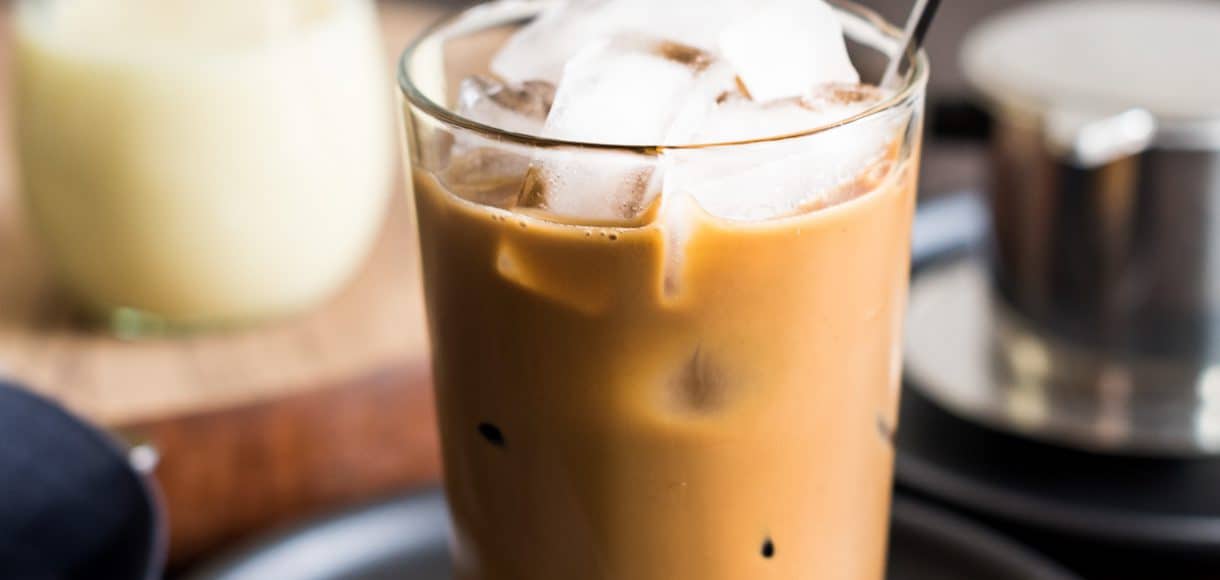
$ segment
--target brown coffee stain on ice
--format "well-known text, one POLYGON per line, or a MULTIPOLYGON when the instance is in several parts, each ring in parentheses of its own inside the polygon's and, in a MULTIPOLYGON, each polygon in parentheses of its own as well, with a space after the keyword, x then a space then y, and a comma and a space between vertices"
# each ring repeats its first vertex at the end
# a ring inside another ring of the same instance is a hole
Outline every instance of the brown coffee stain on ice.
POLYGON ((552 83, 535 80, 525 81, 519 88, 507 86, 492 78, 481 75, 475 75, 462 80, 463 90, 459 92, 461 96, 475 95, 484 96, 502 107, 529 117, 535 117, 544 121, 551 108, 557 88, 552 83), (474 90, 464 90, 469 86, 474 90))
POLYGON ((655 48, 657 53, 664 58, 689 67, 697 71, 702 71, 716 61, 713 55, 699 48, 671 41, 659 41, 655 48))
POLYGON ((452 193, 464 199, 477 203, 505 209, 513 207, 517 202, 522 186, 522 174, 526 172, 530 160, 525 156, 488 147, 476 147, 454 154, 447 169, 440 176, 442 181, 452 193))

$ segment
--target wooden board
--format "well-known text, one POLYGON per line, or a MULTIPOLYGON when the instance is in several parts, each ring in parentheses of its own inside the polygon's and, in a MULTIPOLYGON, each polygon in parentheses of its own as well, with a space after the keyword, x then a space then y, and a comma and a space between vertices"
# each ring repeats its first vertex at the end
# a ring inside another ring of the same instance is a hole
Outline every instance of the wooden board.
MULTIPOLYGON (((309 315, 244 332, 207 335, 183 339, 123 341, 81 327, 57 291, 20 219, 7 113, 0 120, 0 375, 9 375, 128 438, 149 441, 163 454, 158 471, 172 523, 171 540, 175 562, 186 561, 242 535, 288 519, 436 478, 439 471, 426 361, 427 353, 413 228, 399 177, 391 210, 379 243, 357 280, 333 301, 309 315)), ((381 6, 388 53, 396 57, 410 37, 441 14, 436 5, 397 3, 381 6)), ((0 94, 8 94, 8 57, 0 57, 0 94)), ((9 47, 7 26, 0 47, 9 47)))

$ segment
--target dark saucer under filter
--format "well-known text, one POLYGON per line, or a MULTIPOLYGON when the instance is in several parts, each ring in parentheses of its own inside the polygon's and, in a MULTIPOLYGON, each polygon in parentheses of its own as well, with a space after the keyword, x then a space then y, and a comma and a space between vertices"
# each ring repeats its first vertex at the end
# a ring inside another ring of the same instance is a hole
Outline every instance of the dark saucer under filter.
MULTIPOLYGON (((897 478, 901 484, 947 503, 999 521, 1088 541, 1197 554, 1220 550, 1220 457, 1157 458, 1082 451, 1020 435, 1021 426, 987 416, 988 408, 1026 418, 1027 434, 1054 441, 1064 434, 1042 431, 1057 410, 1051 393, 1005 391, 988 382, 997 380, 991 360, 990 337, 981 327, 990 314, 982 252, 968 250, 979 240, 961 239, 958 251, 944 251, 953 245, 946 242, 937 257, 918 256, 908 321, 907 381, 898 436, 897 478)), ((1092 417, 1085 427, 1093 428, 1106 418, 1092 417)))
POLYGON ((1090 539, 1194 551, 1220 550, 1220 460, 1134 458, 1087 453, 1027 440, 979 426, 951 415, 912 389, 904 397, 898 439, 897 477, 900 483, 947 502, 1013 522, 1090 539))

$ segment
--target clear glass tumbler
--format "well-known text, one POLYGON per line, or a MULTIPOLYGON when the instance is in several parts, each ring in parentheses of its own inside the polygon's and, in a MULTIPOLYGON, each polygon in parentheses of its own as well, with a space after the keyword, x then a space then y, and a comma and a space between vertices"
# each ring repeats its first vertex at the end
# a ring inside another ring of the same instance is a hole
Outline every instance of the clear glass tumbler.
POLYGON ((15 6, 15 116, 24 204, 45 254, 67 290, 92 314, 124 334, 239 324, 296 313, 329 298, 359 267, 381 224, 392 175, 393 120, 383 46, 372 0, 23 0, 15 6))
MULTIPOLYGON (((625 147, 546 140, 485 126, 453 112, 459 79, 486 71, 489 57, 505 37, 536 13, 538 3, 487 4, 438 25, 406 49, 399 73, 421 251, 448 499, 455 530, 453 551, 459 578, 466 580, 881 579, 884 568, 900 375, 900 341, 909 266, 909 235, 916 190, 927 64, 921 55, 893 97, 844 123, 782 137, 730 144, 625 147), (860 130, 892 130, 889 152, 855 176, 839 204, 764 221, 727 221, 694 208, 679 228, 654 211, 620 222, 563 218, 515 206, 532 157, 541 151, 572 163, 600 164, 758 159, 797 147, 830 147, 860 130)), ((838 4, 855 50, 883 54, 897 46, 898 31, 858 5, 838 4)))

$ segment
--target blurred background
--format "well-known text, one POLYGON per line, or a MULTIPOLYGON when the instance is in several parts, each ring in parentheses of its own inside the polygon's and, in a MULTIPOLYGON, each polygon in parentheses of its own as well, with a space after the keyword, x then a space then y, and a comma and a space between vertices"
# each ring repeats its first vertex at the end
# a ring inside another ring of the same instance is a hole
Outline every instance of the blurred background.
MULTIPOLYGON (((161 274, 153 269, 125 272, 114 285, 89 283, 108 249, 70 235, 48 244, 36 243, 18 198, 13 119, 48 114, 27 104, 55 99, 106 99, 110 87, 82 83, 32 95, 4 86, 0 132, 0 378, 48 399, 104 431, 80 437, 106 440, 107 452, 86 444, 32 454, 24 452, 64 417, 33 421, 39 403, 4 402, 22 413, 0 414, 0 460, 11 457, 21 469, 0 469, 0 542, 19 512, 5 505, 6 490, 27 485, 88 454, 110 453, 156 483, 153 505, 165 519, 130 511, 157 532, 123 531, 156 552, 147 565, 187 578, 264 537, 342 510, 436 486, 439 464, 414 235, 395 154, 388 147, 366 153, 386 163, 355 170, 395 184, 385 193, 370 183, 366 210, 327 228, 313 224, 292 230, 296 214, 276 207, 245 209, 270 212, 284 228, 262 235, 288 247, 309 247, 310 268, 333 263, 333 272, 276 271, 256 280, 237 280, 221 289, 243 300, 199 303, 205 319, 160 317, 106 308, 108 299, 161 274), (51 255, 74 284, 73 290, 55 280, 51 255)), ((1029 0, 945 0, 926 44, 933 66, 921 188, 923 228, 928 259, 915 272, 937 283, 914 286, 912 324, 928 344, 950 335, 975 337, 979 345, 1025 332, 999 323, 984 328, 939 315, 938 291, 975 296, 974 270, 934 280, 935 262, 1004 259, 1004 249, 1036 242, 987 242, 989 214, 984 194, 1033 172, 1046 191, 1014 190, 1005 195, 1068 200, 1030 231, 1088 238, 1087 228, 1128 232, 1124 242, 1063 242, 1079 250, 1074 258, 1111 282, 1132 269, 1113 265, 1157 243, 1150 232, 1177 231, 1180 239, 1168 249, 1182 269, 1139 269, 1141 279, 1169 277, 1195 292, 1145 304, 1159 320, 1206 320, 1185 339, 1180 331, 1187 322, 1137 325, 1137 316, 1096 313, 1097 327, 1114 337, 1136 329, 1173 353, 1190 352, 1190 367, 1149 374, 1122 365, 1144 351, 1132 341, 1098 347, 1110 360, 1089 362, 1082 394, 1064 402, 1041 393, 1046 386, 1012 392, 962 395, 953 385, 908 388, 897 474, 903 494, 948 507, 1018 539, 1087 578, 1220 578, 1214 555, 1220 546, 1220 493, 1215 400, 1220 400, 1210 315, 1195 308, 1220 296, 1220 250, 1205 219, 1220 219, 1220 171, 1212 141, 1189 147, 1189 155, 1061 169, 1049 159, 1011 154, 1029 165, 1002 161, 1022 140, 968 83, 959 62, 965 36, 990 14, 1035 3, 1029 0), (1177 415, 1143 418, 1131 408, 1179 409, 1182 401, 1131 394, 1147 381, 1160 385, 1188 384, 1188 435, 1161 429, 1177 415), (1196 200, 1189 204, 1155 204, 1149 183, 1167 173, 1177 177, 1155 187, 1196 200), (1047 404, 1087 415, 1057 423, 1047 404), (1159 221, 1134 220, 1132 206, 1157 214, 1159 221)), ((375 3, 380 28, 352 29, 353 37, 373 42, 386 72, 411 37, 461 2, 386 0, 375 3)), ((1055 279, 1038 287, 1056 299, 1003 289, 1009 302, 1046 316, 1087 311, 1091 281, 1055 279)), ((1049 359, 1091 343, 1072 327, 1026 349, 1020 337, 976 358, 1049 359)), ((14 46, 25 46, 22 61, 37 69, 38 39, 17 42, 13 2, 5 4, 0 83, 16 78, 14 46)), ((65 208, 48 201, 32 209, 48 229, 92 217, 119 226, 126 215, 98 206, 65 208)), ((951 352, 912 353, 921 363, 908 377, 935 385, 944 375, 942 359, 976 355, 949 345, 951 352)), ((73 123, 83 142, 98 136, 129 134, 126 119, 65 119, 50 135, 73 123)), ((334 151, 314 152, 323 163, 341 154, 344 131, 392 129, 396 121, 386 113, 333 130, 334 151)), ((151 493, 119 475, 91 488, 100 504, 123 493, 151 493)), ((910 0, 859 0, 894 22, 904 22, 910 0)), ((23 147, 44 156, 72 155, 75 150, 56 150, 35 131, 22 132, 23 147)), ((1129 149, 1143 117, 1126 117, 1116 129, 1129 149)), ((989 367, 963 379, 955 375, 942 381, 1002 382, 989 367)), ((61 512, 57 521, 83 535, 90 521, 61 512)), ((1032 274, 1004 270, 997 285, 1030 282, 1032 274)), ((341 62, 335 63, 355 84, 376 82, 341 62)), ((175 259, 208 266, 212 256, 179 253, 175 259)), ((185 216, 212 210, 200 205, 173 210, 185 216)), ((186 296, 199 282, 174 279, 186 296)), ((1213 10, 1220 0, 1197 0, 1199 11, 1213 10)), ((73 187, 47 177, 50 192, 73 187)), ((108 180, 112 175, 99 169, 86 178, 108 180)), ((358 101, 363 95, 350 91, 334 97, 358 101)), ((348 178, 319 172, 313 181, 348 178)), ((100 577, 78 569, 65 577, 100 577)))

